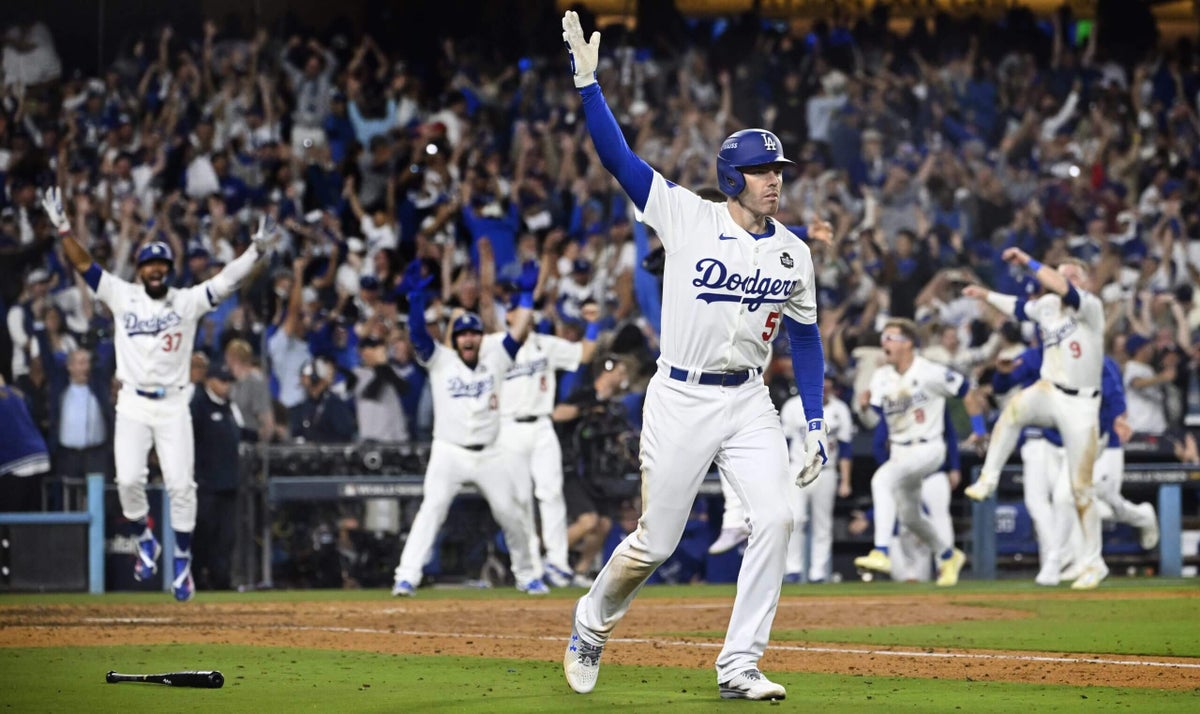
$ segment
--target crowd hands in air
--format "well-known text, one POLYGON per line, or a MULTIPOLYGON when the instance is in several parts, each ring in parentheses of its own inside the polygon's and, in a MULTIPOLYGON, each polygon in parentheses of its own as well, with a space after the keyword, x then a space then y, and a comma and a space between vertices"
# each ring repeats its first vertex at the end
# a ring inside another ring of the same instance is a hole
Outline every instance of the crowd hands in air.
MULTIPOLYGON (((207 21, 194 33, 170 27, 132 39, 114 63, 94 78, 68 68, 28 78, 7 67, 0 130, 5 190, 0 206, 1 291, 13 353, 3 377, 33 400, 45 397, 46 347, 58 361, 85 351, 94 365, 111 365, 111 315, 94 302, 54 238, 60 217, 104 269, 130 280, 138 247, 158 239, 173 247, 175 286, 197 285, 249 247, 263 219, 278 225, 280 237, 260 271, 203 323, 192 349, 210 362, 225 362, 235 342, 239 378, 269 381, 271 401, 252 404, 255 437, 268 442, 342 442, 361 437, 355 385, 383 364, 397 371, 397 442, 427 441, 432 418, 405 326, 412 265, 427 279, 429 329, 439 340, 461 311, 478 311, 488 332, 500 331, 513 284, 531 260, 542 267, 536 293, 541 329, 578 341, 593 310, 604 327, 597 359, 618 354, 631 373, 621 389, 638 391, 653 370, 661 311, 655 235, 645 229, 595 154, 560 48, 498 63, 480 43, 446 37, 435 56, 415 57, 370 36, 258 30, 238 37, 207 21), (327 399, 343 404, 319 423, 297 417, 327 399), (51 187, 61 187, 60 216, 46 215, 41 202, 51 187)), ((1089 265, 1093 292, 1105 302, 1105 350, 1135 377, 1146 410, 1126 415, 1123 434, 1169 437, 1179 459, 1197 461, 1195 441, 1182 429, 1197 366, 1200 130, 1196 47, 1184 43, 1130 58, 1104 52, 1099 24, 1088 41, 1074 44, 1056 14, 1049 34, 1036 31, 1032 17, 1012 15, 1007 26, 945 19, 898 36, 873 18, 819 23, 809 35, 741 19, 714 40, 706 22, 666 43, 640 44, 635 35, 612 29, 594 61, 611 108, 636 153, 675 182, 697 190, 714 184, 714 148, 735 129, 758 125, 776 133, 799 168, 785 175, 778 222, 829 227, 811 231, 822 339, 836 394, 855 406, 883 358, 878 337, 889 318, 912 318, 920 328, 920 353, 965 374, 987 391, 992 374, 1013 369, 1034 333, 981 301, 980 285, 1011 295, 1034 295, 1027 258, 1053 266, 1072 256, 1089 265)), ((773 360, 765 372, 778 405, 790 395, 787 360, 773 360)))

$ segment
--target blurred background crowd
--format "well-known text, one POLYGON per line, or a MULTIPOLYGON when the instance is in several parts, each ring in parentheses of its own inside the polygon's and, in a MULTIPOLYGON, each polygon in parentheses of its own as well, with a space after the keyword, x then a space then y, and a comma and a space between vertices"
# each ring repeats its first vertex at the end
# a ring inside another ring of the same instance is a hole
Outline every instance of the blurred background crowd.
MULTIPOLYGON (((259 215, 270 214, 284 227, 284 240, 254 279, 207 317, 192 348, 195 382, 227 391, 240 413, 243 440, 281 444, 380 443, 407 446, 418 458, 432 427, 428 389, 406 338, 406 299, 394 289, 410 261, 426 261, 441 293, 427 313, 435 330, 460 309, 479 311, 490 329, 503 329, 505 306, 523 261, 540 260, 539 329, 581 340, 583 305, 595 302, 605 326, 596 363, 560 377, 558 400, 602 407, 560 413, 569 476, 603 480, 636 470, 632 449, 594 451, 600 440, 636 444, 641 390, 652 372, 660 323, 661 249, 596 158, 565 63, 554 2, 528 3, 510 35, 400 20, 356 29, 345 23, 311 26, 289 15, 255 28, 231 16, 118 32, 116 55, 89 72, 62 59, 71 40, 23 5, 4 32, 0 136, 0 376, 21 395, 44 441, 55 477, 111 469, 112 321, 69 266, 39 205, 42 188, 61 184, 75 231, 106 270, 129 280, 138 245, 164 239, 175 252, 174 284, 197 285, 246 248, 259 215)), ((827 362, 840 396, 851 405, 881 360, 878 333, 887 317, 913 317, 923 329, 923 353, 987 383, 1033 340, 1030 331, 960 293, 971 282, 1022 295, 1036 287, 998 258, 1012 245, 1049 264, 1072 255, 1091 263, 1107 316, 1106 347, 1126 373, 1132 442, 1149 457, 1198 461, 1187 417, 1200 418, 1200 301, 1200 49, 1191 39, 1161 39, 1144 4, 1124 2, 1125 10, 1083 20, 1065 9, 1042 15, 1016 8, 991 18, 932 15, 898 25, 883 4, 860 16, 841 14, 802 24, 745 16, 694 19, 666 10, 633 28, 619 18, 599 28, 605 33, 598 79, 633 149, 667 178, 696 190, 712 186, 718 143, 733 130, 758 125, 775 131, 799 169, 786 177, 780 221, 797 225, 819 216, 835 225, 833 245, 812 245, 827 362)), ((765 374, 779 403, 794 393, 784 338, 765 374)), ((636 501, 605 506, 620 528, 636 501)), ((865 495, 871 467, 855 470, 855 495, 865 495)))

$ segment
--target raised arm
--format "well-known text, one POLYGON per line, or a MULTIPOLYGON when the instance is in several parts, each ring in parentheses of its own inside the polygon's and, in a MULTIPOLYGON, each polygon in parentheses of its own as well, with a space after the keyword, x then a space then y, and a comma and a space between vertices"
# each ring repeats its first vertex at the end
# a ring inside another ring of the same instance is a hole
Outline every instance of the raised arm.
MULTIPOLYGON (((50 221, 54 226, 62 241, 65 256, 75 270, 82 274, 87 274, 94 263, 89 251, 80 243, 74 237, 71 230, 70 223, 65 214, 61 200, 61 190, 57 187, 52 187, 46 191, 43 200, 43 207, 50 221)), ((89 283, 95 290, 96 284, 89 279, 89 283)), ((97 269, 96 282, 100 278, 97 269)))
POLYGON ((595 76, 600 38, 600 33, 596 32, 585 42, 578 16, 574 11, 566 11, 562 23, 564 40, 568 47, 575 84, 581 96, 587 127, 601 163, 614 177, 640 210, 645 210, 654 170, 632 151, 606 102, 595 76))

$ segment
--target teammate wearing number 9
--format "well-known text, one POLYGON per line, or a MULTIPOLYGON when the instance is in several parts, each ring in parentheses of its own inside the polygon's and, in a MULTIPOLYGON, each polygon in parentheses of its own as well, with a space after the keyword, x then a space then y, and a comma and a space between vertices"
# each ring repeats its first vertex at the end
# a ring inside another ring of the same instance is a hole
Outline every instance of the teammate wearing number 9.
MULTIPOLYGON (((676 548, 701 483, 714 459, 744 504, 751 528, 724 646, 716 660, 717 680, 722 698, 783 699, 786 691, 759 672, 781 588, 792 521, 787 490, 814 480, 828 457, 822 407, 824 360, 818 329, 813 264, 802 239, 770 218, 778 211, 784 168, 790 164, 777 137, 762 129, 746 129, 728 137, 717 154, 717 180, 726 202, 710 202, 664 178, 630 150, 595 79, 600 33, 585 41, 576 12, 566 12, 563 28, 588 130, 600 160, 632 200, 644 222, 656 230, 665 248, 661 349, 657 371, 647 387, 640 446, 643 510, 637 528, 618 546, 574 611, 573 630, 563 661, 567 682, 576 692, 587 693, 596 685, 603 648, 643 583, 676 548), (795 484, 788 474, 788 451, 781 423, 760 375, 781 322, 787 328, 798 388, 810 427, 806 439, 806 457, 795 484)), ((807 230, 826 234, 830 225, 821 221, 807 230)))
POLYGON ((192 423, 189 405, 193 389, 188 374, 198 320, 236 290, 260 256, 266 253, 274 236, 263 218, 249 248, 210 280, 188 289, 171 289, 167 279, 174 265, 174 254, 167 244, 153 241, 141 247, 136 255, 138 285, 119 279, 96 264, 87 250, 71 235, 58 188, 50 188, 42 205, 61 236, 65 255, 98 298, 112 311, 115 325, 116 376, 122 385, 117 398, 113 445, 119 501, 137 544, 134 575, 139 582, 156 574, 161 547, 147 524, 149 508, 145 487, 148 473, 147 458, 150 447, 155 448, 170 501, 170 520, 176 543, 173 555, 173 593, 179 601, 191 600, 195 592, 191 571, 191 541, 197 510, 192 423))
POLYGON ((1105 324, 1102 302, 1089 290, 1090 280, 1087 265, 1070 259, 1055 269, 1041 264, 1019 249, 1009 248, 1002 254, 1005 261, 1031 269, 1047 294, 1030 302, 975 286, 964 288, 965 296, 983 299, 1007 315, 1037 323, 1043 348, 1043 360, 1039 380, 1009 400, 994 428, 992 439, 978 480, 964 491, 970 498, 981 501, 991 496, 998 484, 1000 472, 1015 447, 1023 426, 1056 427, 1062 438, 1083 541, 1082 573, 1072 584, 1073 590, 1095 589, 1108 572, 1101 558, 1102 541, 1101 518, 1094 499, 1093 470, 1098 448, 1099 417, 1103 364, 1103 336, 1105 324))

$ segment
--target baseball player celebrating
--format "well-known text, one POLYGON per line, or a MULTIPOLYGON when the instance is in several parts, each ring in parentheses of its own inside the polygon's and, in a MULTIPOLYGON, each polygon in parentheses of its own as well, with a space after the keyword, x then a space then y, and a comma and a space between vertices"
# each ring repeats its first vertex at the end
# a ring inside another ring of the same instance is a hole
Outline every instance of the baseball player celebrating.
POLYGON ((43 207, 62 238, 65 255, 100 300, 112 311, 115 327, 116 375, 121 384, 116 406, 114 448, 118 493, 122 511, 137 541, 134 579, 144 580, 156 573, 161 547, 146 522, 149 509, 146 491, 148 450, 155 448, 170 501, 170 518, 175 537, 173 588, 175 599, 185 601, 195 596, 191 567, 191 541, 197 510, 192 422, 189 406, 193 388, 188 376, 193 343, 199 320, 235 291, 252 270, 256 261, 267 252, 275 234, 263 218, 249 248, 212 278, 191 288, 172 289, 167 281, 175 260, 169 245, 154 241, 141 247, 136 256, 138 285, 119 279, 96 264, 87 250, 71 235, 69 222, 63 210, 59 188, 50 188, 43 199, 43 207))
POLYGON ((412 596, 421 581, 424 566, 455 496, 464 483, 474 483, 487 501, 505 536, 518 589, 535 596, 548 593, 528 540, 528 520, 532 518, 531 488, 527 473, 514 468, 509 453, 495 444, 500 428, 500 386, 529 332, 537 267, 522 274, 519 284, 522 290, 520 309, 509 332, 483 336, 483 323, 475 313, 464 313, 454 320, 451 331, 452 348, 434 342, 425 323, 426 290, 433 277, 420 278, 421 262, 413 261, 405 278, 408 291, 410 339, 418 362, 428 369, 434 409, 433 441, 424 481, 423 499, 408 536, 395 573, 393 596, 412 596))
POLYGON ((1023 299, 974 286, 964 288, 963 295, 984 300, 1007 315, 1037 323, 1043 348, 1043 359, 1039 380, 1013 397, 1001 412, 978 480, 964 491, 970 498, 980 501, 990 497, 998 485, 1001 469, 1014 449, 1023 426, 1055 427, 1062 438, 1084 546, 1082 572, 1072 584, 1072 589, 1095 589, 1107 573, 1101 557, 1102 540, 1100 516, 1094 501, 1093 473, 1098 441, 1099 399, 1102 376, 1104 316, 1101 300, 1087 290, 1090 283, 1087 265, 1072 258, 1055 269, 1043 265, 1018 248, 1009 248, 1001 255, 1005 261, 1030 268, 1048 293, 1028 303, 1023 299))
POLYGON ((981 439, 985 434, 981 400, 963 374, 915 354, 919 336, 915 323, 906 319, 893 319, 888 322, 880 336, 887 363, 873 374, 868 391, 860 396, 868 426, 873 428, 881 417, 885 420, 890 444, 887 461, 880 465, 871 482, 874 513, 874 547, 868 555, 855 559, 855 567, 885 573, 892 571, 889 547, 897 518, 938 556, 938 586, 955 586, 966 557, 922 510, 921 493, 924 477, 941 470, 947 456, 944 435, 946 397, 962 397, 972 422, 973 438, 981 439))
MULTIPOLYGON (((528 336, 505 375, 500 398, 502 418, 498 443, 512 454, 514 466, 520 469, 519 478, 532 478, 533 494, 541 516, 542 542, 546 552, 545 567, 546 580, 555 587, 568 587, 574 574, 568 562, 567 513, 563 492, 563 458, 560 444, 550 418, 555 402, 556 370, 575 371, 592 357, 599 332, 599 310, 593 303, 583 307, 587 330, 583 341, 577 343, 551 335, 533 333, 528 336)), ((531 517, 528 521, 529 540, 536 562, 539 552, 535 521, 531 517)), ((522 318, 516 313, 509 311, 509 322, 522 318)))
MULTIPOLYGON (((824 387, 824 413, 829 435, 829 457, 816 480, 808 488, 788 490, 795 522, 793 535, 789 542, 785 582, 798 582, 803 566, 803 533, 805 525, 811 524, 808 566, 808 583, 823 582, 830 577, 833 536, 833 517, 836 497, 850 497, 852 460, 851 445, 854 428, 849 406, 835 395, 833 377, 826 376, 824 387)), ((781 407, 780 416, 785 436, 788 440, 790 462, 796 469, 804 461, 803 445, 807 430, 802 399, 794 395, 781 407)))
MULTIPOLYGON (((804 467, 795 480, 803 486, 815 479, 827 459, 822 390, 824 359, 817 325, 814 273, 809 250, 800 238, 769 217, 778 210, 783 168, 790 164, 776 135, 762 129, 747 129, 728 136, 717 154, 718 187, 729 197, 725 203, 710 202, 664 178, 630 150, 595 79, 600 35, 596 31, 586 42, 576 13, 568 10, 562 23, 588 130, 602 164, 613 175, 664 245, 661 351, 657 371, 647 387, 640 446, 643 510, 637 528, 619 545, 575 609, 571 636, 563 659, 567 683, 578 693, 590 692, 596 684, 603 647, 645 580, 675 551, 704 476, 715 459, 745 505, 752 531, 740 570, 737 591, 724 646, 715 663, 722 698, 783 699, 786 689, 766 678, 757 667, 767 643, 781 587, 792 520, 788 502, 788 452, 779 418, 760 375, 781 322, 787 326, 798 387, 809 423, 804 467)), ((809 230, 832 230, 823 222, 809 230)))

